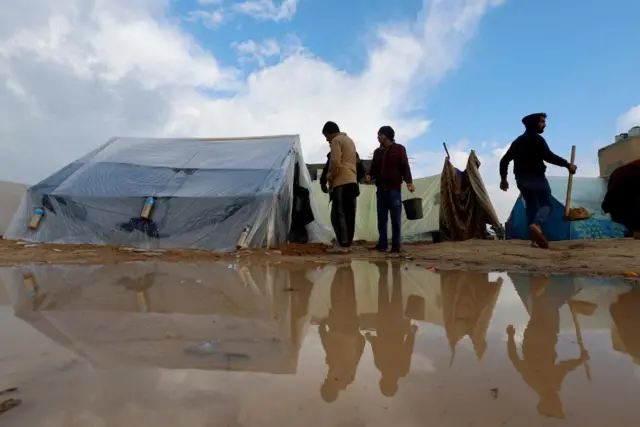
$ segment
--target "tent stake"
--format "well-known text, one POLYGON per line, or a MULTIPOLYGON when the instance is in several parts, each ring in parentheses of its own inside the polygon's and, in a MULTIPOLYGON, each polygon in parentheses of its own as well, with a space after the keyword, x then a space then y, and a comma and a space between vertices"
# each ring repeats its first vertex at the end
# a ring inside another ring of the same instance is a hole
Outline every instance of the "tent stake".
MULTIPOLYGON (((565 218, 569 218, 570 210, 571 195, 572 191, 573 175, 575 174, 569 173, 567 188, 567 192, 565 206, 565 212, 564 214, 565 218)), ((570 164, 573 165, 575 164, 576 148, 573 144, 571 151, 571 157, 570 164)))

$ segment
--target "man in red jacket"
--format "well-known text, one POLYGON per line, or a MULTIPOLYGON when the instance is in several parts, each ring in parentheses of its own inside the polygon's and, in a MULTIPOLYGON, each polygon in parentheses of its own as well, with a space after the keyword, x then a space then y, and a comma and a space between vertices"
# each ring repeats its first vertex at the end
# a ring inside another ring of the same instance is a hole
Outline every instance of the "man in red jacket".
POLYGON ((368 178, 369 182, 374 182, 377 188, 377 221, 379 236, 378 244, 373 249, 385 252, 388 248, 387 228, 389 215, 391 216, 392 240, 391 252, 401 252, 401 231, 402 205, 401 186, 404 181, 410 191, 414 193, 415 189, 412 180, 412 176, 406 150, 404 146, 395 142, 395 131, 389 126, 382 126, 378 133, 379 148, 375 150, 368 178))

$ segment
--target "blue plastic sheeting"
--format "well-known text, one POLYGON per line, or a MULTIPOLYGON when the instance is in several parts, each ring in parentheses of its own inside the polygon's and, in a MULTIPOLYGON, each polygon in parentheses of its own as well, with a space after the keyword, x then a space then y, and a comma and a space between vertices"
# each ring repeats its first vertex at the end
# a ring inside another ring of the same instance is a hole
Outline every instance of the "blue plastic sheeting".
MULTIPOLYGON (((623 225, 613 222, 607 214, 603 212, 600 205, 606 193, 607 181, 601 178, 582 178, 574 177, 573 182, 571 202, 571 208, 583 207, 588 210, 591 215, 589 219, 577 221, 568 221, 564 219, 564 203, 566 197, 568 178, 558 177, 549 177, 548 179, 552 192, 552 211, 547 221, 543 226, 543 231, 548 240, 553 241, 568 240, 591 239, 620 238, 624 237, 626 229, 623 225)), ((530 238, 527 221, 524 201, 521 196, 516 201, 506 225, 506 235, 508 239, 528 240, 530 238)))

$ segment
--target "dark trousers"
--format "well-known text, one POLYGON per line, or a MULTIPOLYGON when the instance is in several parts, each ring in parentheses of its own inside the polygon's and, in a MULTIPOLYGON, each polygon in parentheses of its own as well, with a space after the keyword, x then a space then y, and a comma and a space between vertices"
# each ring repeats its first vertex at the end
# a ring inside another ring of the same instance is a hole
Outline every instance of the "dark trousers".
POLYGON ((545 176, 539 177, 530 177, 516 178, 518 188, 520 191, 525 204, 528 223, 528 225, 536 225, 541 227, 547 219, 552 209, 552 196, 550 186, 545 176))
POLYGON ((401 243, 402 198, 400 190, 386 190, 378 189, 377 193, 377 222, 379 235, 378 248, 383 249, 387 249, 388 245, 388 240, 387 233, 389 214, 391 217, 392 239, 392 248, 399 248, 401 243))
POLYGON ((331 207, 331 222, 339 245, 343 247, 350 247, 353 242, 355 231, 355 223, 358 188, 358 184, 348 184, 336 187, 332 190, 331 195, 332 206, 331 207))

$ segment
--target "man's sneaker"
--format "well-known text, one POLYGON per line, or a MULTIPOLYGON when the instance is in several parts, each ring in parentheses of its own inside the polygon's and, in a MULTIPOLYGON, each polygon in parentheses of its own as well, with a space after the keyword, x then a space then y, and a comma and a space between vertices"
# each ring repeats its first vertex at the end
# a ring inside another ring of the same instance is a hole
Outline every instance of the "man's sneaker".
POLYGON ((372 250, 370 251, 386 252, 387 250, 387 248, 383 248, 377 245, 368 249, 372 250))
POLYGON ((340 245, 336 245, 332 247, 327 249, 326 251, 327 253, 340 254, 344 254, 349 253, 349 249, 351 248, 346 247, 338 246, 340 245))
POLYGON ((393 253, 401 253, 402 251, 403 250, 399 247, 392 247, 390 252, 393 253))

